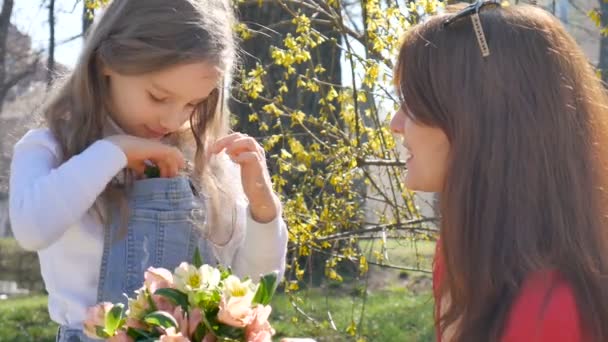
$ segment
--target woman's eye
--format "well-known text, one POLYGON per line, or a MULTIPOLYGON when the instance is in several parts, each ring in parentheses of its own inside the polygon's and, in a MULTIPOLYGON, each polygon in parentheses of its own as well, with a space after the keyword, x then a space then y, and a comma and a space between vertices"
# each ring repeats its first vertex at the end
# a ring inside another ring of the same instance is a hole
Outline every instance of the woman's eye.
POLYGON ((148 93, 150 99, 155 102, 159 103, 163 103, 166 102, 166 98, 160 98, 156 96, 155 97, 152 93, 148 93))

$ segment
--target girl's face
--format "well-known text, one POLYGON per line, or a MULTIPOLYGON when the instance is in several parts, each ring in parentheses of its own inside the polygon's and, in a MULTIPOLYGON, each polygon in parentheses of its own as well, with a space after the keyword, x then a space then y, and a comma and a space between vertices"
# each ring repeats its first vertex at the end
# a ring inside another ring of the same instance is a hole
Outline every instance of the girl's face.
POLYGON ((393 117, 390 124, 391 131, 396 135, 402 137, 404 146, 408 152, 405 157, 407 170, 405 181, 405 186, 412 190, 428 192, 440 192, 443 190, 448 161, 450 145, 447 137, 441 128, 427 126, 417 122, 412 119, 412 115, 408 115, 403 111, 406 109, 400 109, 393 117))
POLYGON ((219 85, 222 75, 221 71, 213 65, 206 62, 179 65, 157 72, 140 75, 126 75, 120 74, 106 67, 103 71, 109 82, 111 118, 128 134, 149 139, 159 139, 177 130, 183 126, 198 107, 210 94, 219 85))

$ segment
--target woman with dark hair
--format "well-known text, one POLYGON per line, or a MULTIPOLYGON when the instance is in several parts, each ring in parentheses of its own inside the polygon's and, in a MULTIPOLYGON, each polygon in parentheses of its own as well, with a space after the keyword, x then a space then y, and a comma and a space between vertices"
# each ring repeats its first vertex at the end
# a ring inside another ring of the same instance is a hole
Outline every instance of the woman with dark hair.
POLYGON ((440 234, 434 266, 437 338, 442 341, 608 341, 608 244, 607 235, 608 193, 608 101, 604 88, 577 44, 553 16, 539 8, 527 5, 502 7, 496 2, 478 2, 455 13, 437 15, 408 31, 404 38, 395 71, 395 83, 402 107, 392 119, 391 130, 402 137, 408 151, 406 185, 410 189, 440 193, 440 234))

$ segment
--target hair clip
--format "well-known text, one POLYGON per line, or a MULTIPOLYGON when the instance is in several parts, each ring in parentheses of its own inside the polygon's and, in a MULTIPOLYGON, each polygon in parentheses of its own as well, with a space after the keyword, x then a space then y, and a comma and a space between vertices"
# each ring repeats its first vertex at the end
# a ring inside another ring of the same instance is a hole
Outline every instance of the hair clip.
POLYGON ((479 15, 481 8, 487 5, 500 6, 500 2, 497 0, 489 0, 487 1, 479 0, 471 4, 466 7, 459 12, 447 19, 443 23, 443 27, 446 27, 464 17, 470 16, 477 41, 483 57, 486 57, 490 55, 490 51, 483 28, 481 22, 479 15))

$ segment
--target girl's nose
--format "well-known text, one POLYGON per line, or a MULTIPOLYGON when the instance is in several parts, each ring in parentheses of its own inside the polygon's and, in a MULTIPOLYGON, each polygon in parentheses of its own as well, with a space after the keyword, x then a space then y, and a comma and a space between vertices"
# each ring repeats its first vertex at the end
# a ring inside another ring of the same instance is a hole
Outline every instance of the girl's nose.
POLYGON ((192 107, 187 109, 182 109, 181 111, 168 115, 163 116, 160 121, 162 128, 170 132, 174 132, 178 130, 188 119, 192 113, 192 107))

